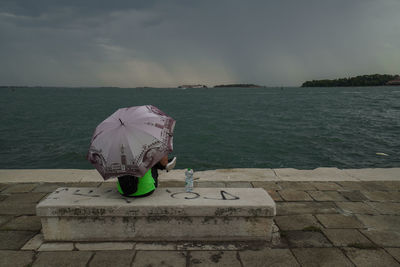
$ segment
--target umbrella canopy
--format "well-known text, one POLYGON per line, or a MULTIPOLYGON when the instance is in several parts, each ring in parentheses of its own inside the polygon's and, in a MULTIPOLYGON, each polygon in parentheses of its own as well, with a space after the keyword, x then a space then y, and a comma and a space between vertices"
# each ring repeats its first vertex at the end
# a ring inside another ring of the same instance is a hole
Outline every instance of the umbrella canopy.
POLYGON ((173 150, 173 132, 175 124, 175 120, 167 115, 156 107, 151 105, 145 105, 119 109, 97 126, 93 135, 88 153, 87 158, 95 167, 105 180, 109 178, 128 174, 134 176, 141 177, 162 158, 173 150))

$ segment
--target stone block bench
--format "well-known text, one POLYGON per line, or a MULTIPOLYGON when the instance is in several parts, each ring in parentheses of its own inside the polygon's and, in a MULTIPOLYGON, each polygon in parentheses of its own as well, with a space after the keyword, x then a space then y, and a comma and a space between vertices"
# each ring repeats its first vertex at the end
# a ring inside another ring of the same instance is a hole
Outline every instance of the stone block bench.
POLYGON ((260 188, 195 188, 193 192, 187 193, 181 188, 158 188, 152 195, 142 198, 134 198, 122 197, 116 189, 92 188, 59 188, 36 206, 37 215, 41 217, 43 235, 46 241, 182 241, 187 240, 212 241, 257 240, 270 241, 273 221, 276 211, 275 204, 266 191, 260 188))

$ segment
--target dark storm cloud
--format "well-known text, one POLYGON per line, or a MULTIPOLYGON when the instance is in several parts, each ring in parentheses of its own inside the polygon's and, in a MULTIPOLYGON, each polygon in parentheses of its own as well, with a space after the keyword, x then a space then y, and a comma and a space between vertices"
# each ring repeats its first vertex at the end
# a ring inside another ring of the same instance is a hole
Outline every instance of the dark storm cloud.
POLYGON ((211 85, 219 83, 240 82, 252 82, 269 85, 297 85, 307 79, 355 75, 367 73, 398 73, 400 68, 399 2, 395 0, 375 1, 362 0, 306 1, 283 0, 279 1, 1 1, 0 6, 0 54, 3 63, 0 67, 0 79, 7 84, 89 85, 150 86, 174 86, 183 83, 203 83, 211 85))

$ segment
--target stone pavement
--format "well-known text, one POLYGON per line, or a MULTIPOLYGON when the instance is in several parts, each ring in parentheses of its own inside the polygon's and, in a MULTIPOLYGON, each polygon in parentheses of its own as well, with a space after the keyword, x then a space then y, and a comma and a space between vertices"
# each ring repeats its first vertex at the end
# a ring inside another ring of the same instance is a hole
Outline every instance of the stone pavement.
MULTIPOLYGON (((24 177, 19 170, 15 172, 15 177, 21 177, 21 183, 16 179, 11 179, 13 171, 0 169, 0 266, 400 266, 400 169, 339 170, 334 168, 320 168, 315 170, 301 171, 290 169, 251 169, 219 170, 195 173, 197 187, 261 187, 268 191, 276 202, 277 212, 272 243, 238 242, 225 243, 221 242, 108 242, 96 243, 74 242, 44 242, 41 233, 41 223, 35 213, 35 207, 38 202, 55 189, 62 186, 91 187, 114 187, 116 182, 102 182, 94 176, 85 176, 76 172, 72 180, 67 178, 63 181, 43 181, 39 172, 32 171, 30 178, 27 170, 24 177)), ((183 187, 183 174, 178 171, 160 176, 160 187, 183 187)), ((55 177, 58 170, 46 171, 44 177, 55 177)))

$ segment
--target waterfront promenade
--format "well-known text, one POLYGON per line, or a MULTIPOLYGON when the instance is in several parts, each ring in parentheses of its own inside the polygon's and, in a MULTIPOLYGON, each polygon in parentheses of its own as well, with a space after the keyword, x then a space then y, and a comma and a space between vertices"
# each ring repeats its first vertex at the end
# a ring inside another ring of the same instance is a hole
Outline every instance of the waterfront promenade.
MULTIPOLYGON (((275 169, 232 169, 195 172, 195 187, 260 187, 265 189, 276 202, 277 213, 274 222, 272 243, 236 242, 225 243, 219 242, 92 242, 44 242, 41 233, 41 224, 35 210, 37 203, 58 187, 115 187, 115 180, 104 182, 96 170, 0 170, 0 266, 212 266, 400 266, 400 168, 374 169, 355 169, 320 168, 313 170, 275 169)), ((184 187, 184 170, 175 170, 168 173, 162 172, 160 176, 160 187, 184 187)))

